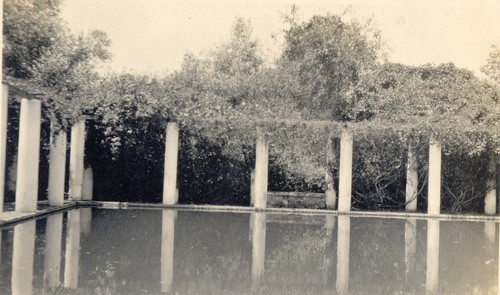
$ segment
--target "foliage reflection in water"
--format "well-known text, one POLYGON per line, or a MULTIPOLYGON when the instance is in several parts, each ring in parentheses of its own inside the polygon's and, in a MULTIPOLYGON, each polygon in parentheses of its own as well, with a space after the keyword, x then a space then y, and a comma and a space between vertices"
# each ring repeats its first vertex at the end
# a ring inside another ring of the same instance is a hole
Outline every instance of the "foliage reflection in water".
POLYGON ((82 208, 1 229, 0 294, 245 294, 496 294, 498 283, 498 251, 497 226, 495 222, 479 222, 373 218, 324 215, 273 214, 260 212, 254 213, 226 213, 166 210, 114 210, 82 208))

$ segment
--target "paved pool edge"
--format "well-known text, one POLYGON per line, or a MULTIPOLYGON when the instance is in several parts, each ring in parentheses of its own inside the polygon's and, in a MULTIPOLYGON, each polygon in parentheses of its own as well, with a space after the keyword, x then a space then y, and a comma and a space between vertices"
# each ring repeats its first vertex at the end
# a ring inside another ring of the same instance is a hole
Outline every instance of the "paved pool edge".
POLYGON ((391 218, 400 219, 428 219, 466 221, 475 221, 480 222, 489 221, 500 222, 500 216, 446 214, 436 215, 431 215, 424 213, 396 212, 376 211, 352 211, 348 213, 339 212, 335 210, 320 209, 286 208, 276 208, 256 209, 252 207, 240 206, 214 205, 168 205, 153 203, 108 202, 102 201, 68 201, 62 206, 50 207, 30 213, 18 212, 6 212, 0 213, 0 226, 3 227, 24 221, 38 218, 58 212, 75 208, 86 207, 92 207, 114 209, 169 209, 220 212, 239 212, 243 213, 260 212, 288 214, 306 214, 363 217, 391 218))
POLYGON ((42 209, 35 212, 4 212, 0 213, 0 227, 8 226, 20 222, 38 218, 55 213, 77 207, 78 206, 74 203, 69 202, 61 206, 54 206, 42 209))
POLYGON ((356 217, 369 217, 390 218, 405 219, 403 218, 424 219, 453 220, 476 221, 491 221, 500 222, 500 216, 446 214, 432 215, 426 213, 412 212, 399 212, 377 211, 352 211, 347 213, 339 212, 335 210, 319 209, 289 208, 275 208, 257 209, 252 207, 240 206, 214 205, 196 205, 188 204, 168 205, 153 203, 108 202, 89 201, 76 201, 77 206, 88 206, 104 208, 123 209, 162 209, 195 210, 202 211, 225 212, 240 212, 244 213, 259 212, 294 214, 307 214, 330 215, 338 215, 356 217))

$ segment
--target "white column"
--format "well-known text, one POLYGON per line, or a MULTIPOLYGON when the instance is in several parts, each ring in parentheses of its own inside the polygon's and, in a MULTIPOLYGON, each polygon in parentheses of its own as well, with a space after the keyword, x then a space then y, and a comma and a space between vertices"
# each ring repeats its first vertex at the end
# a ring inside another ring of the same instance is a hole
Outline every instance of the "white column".
POLYGON ((435 139, 431 138, 429 146, 429 168, 428 191, 428 214, 433 215, 440 215, 441 191, 441 149, 442 149, 440 141, 435 139))
POLYGON ((266 232, 266 213, 262 212, 254 212, 250 214, 252 215, 250 226, 251 224, 252 238, 252 289, 255 290, 260 285, 263 274, 264 276, 265 266, 265 254, 266 232))
POLYGON ((353 138, 351 133, 347 131, 344 131, 341 136, 340 153, 339 185, 339 197, 338 212, 349 212, 351 209, 352 180, 353 147, 353 138))
POLYGON ((265 134, 258 128, 256 134, 257 135, 256 142, 256 150, 255 173, 255 188, 254 207, 258 209, 265 209, 267 205, 268 174, 268 149, 269 151, 268 141, 265 134))
POLYGON ((19 130, 18 160, 17 171, 16 197, 15 210, 19 212, 35 212, 37 208, 38 187, 39 160, 41 117, 41 102, 37 100, 23 98, 21 101, 21 106, 19 130))
POLYGON ((497 157, 496 172, 497 177, 496 180, 496 184, 497 200, 497 204, 500 204, 500 156, 497 157))
MULTIPOLYGON (((8 117, 8 86, 2 83, 2 93, 0 99, 0 213, 3 212, 4 194, 5 187, 6 155, 7 139, 8 117)), ((4 69, 3 68, 3 50, 0 50, 0 68, 4 69)), ((0 1, 0 10, 3 14, 3 1, 0 1)), ((0 32, 3 32, 3 22, 0 22, 0 32)), ((3 77, 0 77, 0 81, 2 81, 3 77)))
POLYGON ((66 241, 65 259, 64 282, 64 287, 70 289, 76 289, 78 286, 79 264, 80 254, 80 209, 76 209, 68 212, 67 218, 66 241))
POLYGON ((418 180, 418 159, 415 148, 412 146, 412 142, 410 141, 408 148, 407 170, 406 191, 406 211, 411 212, 415 212, 417 209, 418 180))
POLYGON ((63 223, 63 213, 57 213, 57 214, 48 216, 46 226, 46 239, 44 263, 44 285, 50 288, 57 288, 60 284, 61 262, 62 237, 63 223))
POLYGON ((175 225, 177 214, 177 212, 172 210, 162 210, 162 228, 161 251, 161 292, 166 293, 171 293, 173 284, 174 260, 174 252, 175 230, 175 225))
POLYGON ((89 167, 84 170, 83 178, 82 191, 82 200, 89 201, 93 200, 93 171, 91 167, 89 167))
POLYGON ((84 160, 85 134, 85 120, 83 119, 77 123, 73 126, 71 131, 70 164, 69 195, 69 199, 74 200, 82 200, 82 186, 83 182, 84 160))
POLYGON ((347 294, 349 285, 349 271, 350 249, 350 217, 342 215, 343 216, 338 216, 337 248, 337 280, 336 285, 337 293, 342 294, 347 294))
POLYGON ((427 265, 426 276, 426 289, 428 294, 437 294, 438 290, 439 268, 439 255, 440 233, 440 220, 427 220, 427 257, 426 261, 427 265))
POLYGON ((329 137, 327 142, 326 153, 326 177, 325 175, 326 189, 325 193, 326 201, 326 209, 335 209, 336 205, 336 191, 334 185, 334 176, 331 170, 332 163, 335 158, 335 152, 334 147, 333 138, 329 137))
POLYGON ((5 187, 10 191, 15 193, 16 185, 17 170, 18 160, 18 152, 16 151, 14 155, 11 156, 12 161, 10 166, 7 168, 6 172, 7 176, 5 187))
POLYGON ((66 132, 62 130, 54 130, 55 126, 51 125, 50 146, 49 171, 48 196, 49 204, 53 206, 60 206, 64 204, 65 183, 66 155, 66 132))
POLYGON ((486 188, 487 190, 485 198, 485 202, 484 213, 487 215, 495 215, 497 210, 496 211, 496 206, 497 190, 496 192, 497 185, 496 180, 497 182, 497 177, 496 173, 497 167, 497 161, 495 155, 493 154, 490 159, 488 167, 488 171, 491 177, 487 181, 486 188))
POLYGON ((13 253, 12 264, 12 275, 11 280, 12 286, 12 294, 17 295, 32 294, 32 287, 33 275, 35 242, 36 226, 36 221, 29 221, 18 225, 14 229, 13 253))
POLYGON ((254 206, 255 198, 255 169, 252 169, 251 172, 251 178, 250 195, 250 206, 252 207, 254 206))
POLYGON ((3 212, 4 195, 5 187, 6 161, 7 136, 8 122, 8 86, 4 84, 2 86, 2 93, 0 99, 0 212, 3 212))
POLYGON ((409 284, 411 282, 410 273, 414 273, 415 269, 416 250, 417 242, 417 219, 407 219, 405 222, 405 267, 406 265, 405 274, 406 284, 409 284))
POLYGON ((166 140, 164 170, 163 198, 163 204, 168 205, 172 205, 176 204, 178 199, 177 184, 177 167, 179 143, 179 128, 177 122, 168 122, 166 130, 166 140))

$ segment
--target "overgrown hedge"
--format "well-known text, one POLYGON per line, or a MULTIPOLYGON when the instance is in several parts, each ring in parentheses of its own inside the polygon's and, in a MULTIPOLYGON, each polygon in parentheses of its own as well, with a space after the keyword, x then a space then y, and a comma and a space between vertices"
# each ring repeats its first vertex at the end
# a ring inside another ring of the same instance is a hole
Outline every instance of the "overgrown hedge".
MULTIPOLYGON (((123 132, 120 144, 111 148, 105 125, 95 122, 89 124, 86 150, 87 164, 94 168, 95 186, 95 198, 101 200, 161 202, 163 177, 165 129, 163 125, 150 124, 148 128, 135 132, 123 132)), ((186 127, 180 131, 180 148, 178 170, 178 185, 180 192, 179 203, 242 205, 248 205, 250 192, 250 173, 254 166, 255 155, 253 142, 239 142, 238 149, 228 143, 227 138, 203 137, 202 132, 190 130, 186 127)), ((354 137, 353 196, 353 209, 358 210, 404 210, 408 138, 397 132, 359 133, 354 137)), ((325 188, 324 178, 326 163, 325 157, 326 139, 316 143, 316 148, 306 148, 309 144, 300 136, 292 136, 294 128, 290 128, 290 137, 268 135, 270 142, 269 191, 302 191, 323 192, 325 188), (291 155, 289 148, 300 152, 300 158, 292 161, 285 158, 291 155)), ((490 176, 487 170, 490 155, 486 152, 476 155, 458 152, 444 143, 442 173, 442 212, 483 212, 487 180, 490 176)), ((428 139, 423 137, 413 143, 417 150, 419 162, 419 192, 418 210, 426 211, 428 160, 428 139)), ((334 176, 338 175, 339 139, 334 144, 335 156, 331 166, 334 176)), ((314 134, 314 130, 306 128, 305 134, 314 134)), ((333 180, 338 186, 338 176, 333 180)))

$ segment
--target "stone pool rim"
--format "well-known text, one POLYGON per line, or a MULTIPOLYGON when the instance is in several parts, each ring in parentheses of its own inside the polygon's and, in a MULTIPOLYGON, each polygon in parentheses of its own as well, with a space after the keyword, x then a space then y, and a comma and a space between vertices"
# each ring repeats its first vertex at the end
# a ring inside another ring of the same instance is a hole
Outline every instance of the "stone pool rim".
MULTIPOLYGON (((4 227, 32 219, 37 219, 58 212, 85 207, 89 207, 107 209, 171 209, 197 211, 224 212, 239 212, 243 213, 262 212, 271 213, 294 214, 328 215, 341 216, 406 219, 434 219, 444 221, 448 221, 452 220, 459 221, 475 221, 480 222, 489 221, 500 222, 500 216, 491 216, 468 214, 443 214, 435 215, 426 213, 414 212, 372 211, 361 211, 339 212, 337 210, 321 209, 291 208, 273 208, 257 209, 253 207, 221 205, 204 205, 184 204, 168 205, 152 203, 119 202, 99 201, 66 201, 63 206, 54 206, 28 213, 18 212, 4 212, 0 214, 0 227, 4 227), (9 217, 10 214, 14 215, 9 217)), ((45 202, 39 202, 40 205, 45 202)))

